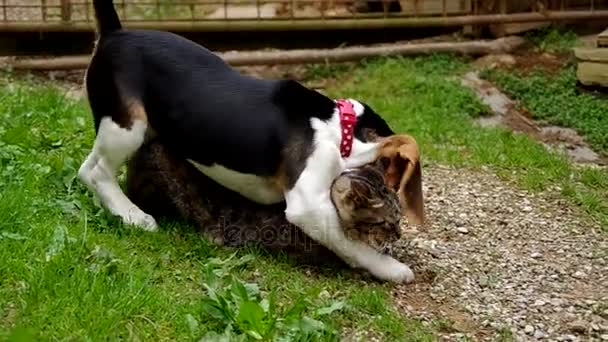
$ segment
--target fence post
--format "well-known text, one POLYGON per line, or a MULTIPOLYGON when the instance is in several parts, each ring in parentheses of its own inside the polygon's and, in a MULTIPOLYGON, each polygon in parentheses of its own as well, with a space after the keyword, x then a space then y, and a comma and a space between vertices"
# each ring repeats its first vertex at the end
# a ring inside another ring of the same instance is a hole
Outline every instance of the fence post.
POLYGON ((71 4, 71 0, 61 0, 61 19, 63 22, 67 22, 71 21, 71 11, 72 9, 71 4))

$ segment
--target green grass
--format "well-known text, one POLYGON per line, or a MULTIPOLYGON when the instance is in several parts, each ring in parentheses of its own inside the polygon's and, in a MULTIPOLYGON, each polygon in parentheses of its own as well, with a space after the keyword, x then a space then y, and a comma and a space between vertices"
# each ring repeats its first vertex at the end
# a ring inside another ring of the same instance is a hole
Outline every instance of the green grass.
POLYGON ((533 115, 535 119, 551 124, 573 128, 583 135, 596 151, 608 154, 608 99, 595 96, 578 90, 576 84, 576 65, 567 65, 563 70, 556 74, 552 75, 541 69, 536 70, 531 73, 526 74, 515 71, 508 71, 497 69, 486 71, 483 76, 496 84, 513 98, 521 102, 533 115))
POLYGON ((0 338, 100 340, 104 339, 193 340, 214 332, 222 334, 231 327, 233 338, 264 332, 270 321, 276 336, 294 335, 302 340, 329 340, 342 329, 364 330, 392 339, 403 339, 407 331, 410 340, 431 340, 433 335, 416 322, 405 320, 391 305, 389 285, 352 279, 350 272, 314 271, 309 275, 306 270, 277 257, 271 257, 254 250, 242 250, 230 261, 221 264, 216 261, 228 259, 233 251, 213 247, 190 228, 165 222, 160 232, 152 234, 123 227, 101 209, 98 202, 76 178, 76 174, 93 141, 92 121, 85 103, 68 100, 57 88, 20 81, 0 85, 0 288, 0 338), (222 276, 214 282, 224 298, 233 298, 240 293, 223 287, 252 283, 259 289, 242 311, 236 303, 227 310, 234 313, 250 311, 254 318, 235 320, 216 318, 209 304, 210 267, 216 271, 229 267, 235 279, 222 276), (257 306, 270 300, 270 291, 277 300, 261 316, 257 306), (299 300, 305 303, 290 314, 287 310, 299 300), (263 325, 251 328, 245 321, 263 325), (236 261, 249 255, 254 256, 241 262, 236 261))
MULTIPOLYGON (((217 341, 224 335, 251 340, 258 336, 297 336, 297 340, 332 340, 344 329, 370 333, 388 340, 430 341, 435 339, 433 331, 401 316, 391 304, 391 285, 357 279, 350 271, 308 270, 255 250, 234 251, 212 246, 189 227, 163 222, 161 231, 153 234, 123 227, 101 209, 98 202, 76 178, 77 170, 93 143, 93 130, 86 103, 67 100, 59 89, 25 81, 0 84, 0 280, 0 339, 98 340, 102 339, 195 340, 214 335, 217 341)), ((593 218, 606 223, 606 171, 573 168, 563 157, 550 153, 531 139, 498 129, 482 129, 474 126, 470 117, 483 114, 486 110, 469 91, 450 78, 466 70, 467 66, 462 60, 444 56, 429 58, 379 60, 367 63, 349 74, 349 80, 329 90, 336 96, 361 97, 386 116, 396 131, 412 133, 419 142, 425 160, 470 167, 488 165, 504 176, 518 181, 523 186, 537 190, 556 184, 562 186, 565 195, 590 213, 593 218)))
POLYGON ((552 25, 547 27, 525 33, 525 38, 531 43, 541 50, 548 52, 566 52, 579 45, 581 41, 575 32, 564 27, 560 27, 555 25, 552 25))

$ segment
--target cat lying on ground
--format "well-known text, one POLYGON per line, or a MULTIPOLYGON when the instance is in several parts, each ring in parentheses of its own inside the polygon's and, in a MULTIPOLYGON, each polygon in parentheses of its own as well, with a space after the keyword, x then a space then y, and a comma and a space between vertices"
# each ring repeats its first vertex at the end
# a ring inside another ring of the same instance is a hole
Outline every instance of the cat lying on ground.
MULTIPOLYGON (((184 220, 194 224, 209 238, 216 243, 231 246, 255 245, 271 251, 284 253, 301 263, 317 264, 340 260, 335 254, 307 236, 300 230, 285 219, 285 204, 263 205, 251 201, 236 193, 219 185, 184 160, 170 154, 160 141, 149 141, 129 160, 127 178, 127 192, 132 201, 143 210, 153 216, 184 220)), ((402 216, 398 195, 385 184, 383 160, 373 164, 344 172, 331 185, 331 199, 339 215, 343 229, 349 238, 364 241, 381 252, 401 236, 400 224, 402 216)))

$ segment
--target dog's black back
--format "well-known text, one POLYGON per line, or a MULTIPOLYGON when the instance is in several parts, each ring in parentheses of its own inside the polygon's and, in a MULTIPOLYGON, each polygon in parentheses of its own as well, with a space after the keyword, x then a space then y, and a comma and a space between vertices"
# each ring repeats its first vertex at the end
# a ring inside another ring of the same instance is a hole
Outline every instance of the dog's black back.
MULTIPOLYGON (((311 146, 293 146, 294 141, 312 143, 313 133, 310 123, 310 118, 329 119, 335 112, 335 101, 292 80, 264 80, 242 75, 209 50, 187 39, 172 33, 152 30, 122 30, 112 2, 107 0, 95 0, 95 6, 100 36, 87 73, 87 90, 97 129, 103 117, 111 116, 113 122, 128 128, 137 118, 145 121, 151 131, 178 155, 208 166, 218 164, 237 172, 262 176, 276 175, 287 153, 304 156, 311 146)), ((372 128, 379 137, 394 134, 381 117, 365 105, 365 111, 355 129, 355 136, 365 142, 365 128, 372 128)), ((290 171, 297 178, 298 170, 290 171)))
MULTIPOLYGON (((327 119, 333 112, 333 101, 305 88, 284 80, 264 80, 242 75, 213 53, 186 39, 171 33, 141 30, 137 31, 117 31, 106 35, 99 41, 96 52, 88 72, 87 83, 89 94, 109 94, 100 99, 90 98, 94 112, 123 114, 124 108, 113 108, 135 99, 141 99, 149 122, 159 136, 171 147, 185 156, 205 165, 216 162, 236 171, 261 175, 271 175, 275 173, 291 127, 303 127, 297 124, 308 114, 327 119), (112 101, 116 96, 120 100, 112 101), (113 77, 115 85, 110 81, 113 77)), ((116 122, 124 122, 125 118, 117 118, 116 122)))

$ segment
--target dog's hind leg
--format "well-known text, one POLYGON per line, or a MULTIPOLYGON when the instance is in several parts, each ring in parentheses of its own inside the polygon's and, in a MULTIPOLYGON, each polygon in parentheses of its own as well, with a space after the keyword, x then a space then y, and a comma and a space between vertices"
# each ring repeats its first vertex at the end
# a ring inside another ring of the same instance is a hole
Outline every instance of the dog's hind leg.
POLYGON ((129 128, 123 127, 113 121, 111 117, 103 117, 100 122, 93 149, 79 170, 79 178, 93 191, 98 195, 103 205, 115 215, 120 216, 124 223, 135 225, 149 231, 157 230, 157 224, 153 217, 145 213, 138 207, 124 194, 117 180, 117 170, 140 148, 143 143, 148 124, 144 117, 134 118, 129 128))

